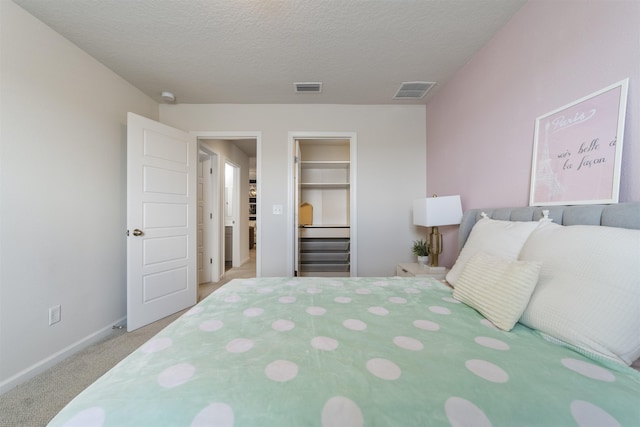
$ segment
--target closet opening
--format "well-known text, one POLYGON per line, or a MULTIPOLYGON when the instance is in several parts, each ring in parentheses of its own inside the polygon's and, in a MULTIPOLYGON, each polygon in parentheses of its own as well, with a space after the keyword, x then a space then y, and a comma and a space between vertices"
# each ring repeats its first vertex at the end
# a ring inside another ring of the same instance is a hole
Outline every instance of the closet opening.
POLYGON ((293 156, 291 172, 292 180, 292 216, 291 220, 292 238, 292 276, 325 277, 353 276, 357 275, 357 253, 356 194, 355 181, 356 171, 356 134, 315 133, 311 134, 294 133, 290 140, 293 156))

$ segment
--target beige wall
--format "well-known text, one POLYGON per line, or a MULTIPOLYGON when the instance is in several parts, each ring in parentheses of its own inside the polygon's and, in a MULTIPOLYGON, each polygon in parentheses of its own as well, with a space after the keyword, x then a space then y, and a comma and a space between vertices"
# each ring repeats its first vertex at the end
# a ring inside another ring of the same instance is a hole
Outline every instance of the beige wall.
POLYGON ((292 154, 289 150, 288 132, 357 132, 357 190, 358 276, 394 275, 396 263, 414 260, 410 250, 412 240, 427 232, 412 225, 411 208, 413 199, 425 196, 426 161, 425 132, 425 106, 292 105, 160 105, 160 122, 188 131, 253 131, 262 133, 260 205, 261 228, 260 232, 261 270, 263 276, 285 276, 290 274, 288 255, 291 243, 288 238, 292 225, 288 220, 290 211, 278 216, 272 213, 273 205, 288 206, 290 197, 289 162, 292 154))
POLYGON ((125 206, 126 184, 126 114, 128 110, 157 120, 158 104, 10 1, 0 2, 1 25, 0 136, 0 164, 1 182, 0 205, 0 392, 37 373, 79 346, 111 331, 111 326, 122 320, 126 312, 125 206), (48 326, 48 308, 58 304, 62 305, 62 322, 48 326))

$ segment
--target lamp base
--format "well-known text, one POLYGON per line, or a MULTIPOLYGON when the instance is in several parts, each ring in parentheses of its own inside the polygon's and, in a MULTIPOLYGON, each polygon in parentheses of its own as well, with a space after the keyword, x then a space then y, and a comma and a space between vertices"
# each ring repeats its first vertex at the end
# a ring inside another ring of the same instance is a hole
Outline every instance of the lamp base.
POLYGON ((430 268, 439 268, 438 263, 438 258, 440 253, 442 253, 442 245, 443 247, 442 239, 442 235, 440 234, 437 226, 433 226, 431 232, 428 236, 428 241, 430 252, 430 262, 431 260, 430 268))

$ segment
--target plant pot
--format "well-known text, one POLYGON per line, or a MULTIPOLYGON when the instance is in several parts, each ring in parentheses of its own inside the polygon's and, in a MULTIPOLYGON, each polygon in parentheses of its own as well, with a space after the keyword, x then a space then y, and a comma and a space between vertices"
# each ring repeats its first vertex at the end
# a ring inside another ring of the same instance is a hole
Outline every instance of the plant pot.
POLYGON ((418 263, 427 266, 429 262, 429 256, 418 256, 418 263))

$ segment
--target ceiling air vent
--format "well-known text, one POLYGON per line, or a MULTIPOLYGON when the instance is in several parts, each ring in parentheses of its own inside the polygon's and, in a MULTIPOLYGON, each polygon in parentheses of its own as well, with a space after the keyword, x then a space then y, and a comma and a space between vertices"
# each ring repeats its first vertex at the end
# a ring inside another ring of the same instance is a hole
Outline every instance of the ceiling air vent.
POLYGON ((295 93, 320 93, 322 90, 322 82, 298 82, 294 83, 295 87, 295 93))
POLYGON ((434 82, 403 82, 393 98, 396 99, 419 99, 423 98, 426 94, 436 83, 434 82))

